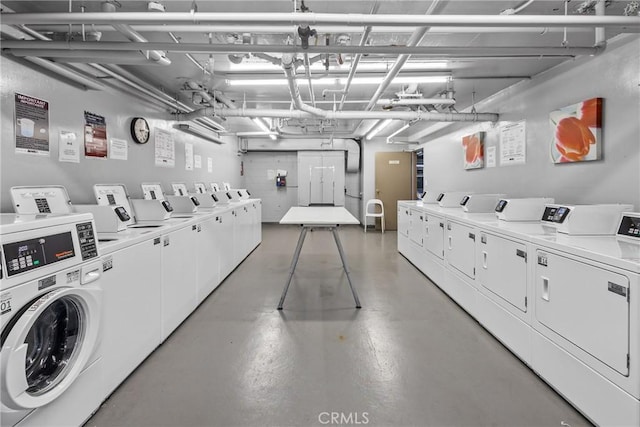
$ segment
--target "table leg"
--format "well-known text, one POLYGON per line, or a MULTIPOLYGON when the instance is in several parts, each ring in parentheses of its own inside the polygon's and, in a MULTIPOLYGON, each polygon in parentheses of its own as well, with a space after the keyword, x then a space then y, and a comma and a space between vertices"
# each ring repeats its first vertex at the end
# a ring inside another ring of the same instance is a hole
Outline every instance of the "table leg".
POLYGON ((307 227, 302 227, 302 231, 301 231, 297 245, 290 268, 290 270, 287 282, 280 299, 278 307, 278 310, 282 310, 284 301, 296 267, 299 257, 308 229, 307 227))
POLYGON ((348 281, 350 287, 356 304, 356 308, 360 309, 361 305, 356 291, 352 283, 349 270, 341 243, 338 233, 337 228, 331 228, 342 262, 344 270, 346 274, 348 281))

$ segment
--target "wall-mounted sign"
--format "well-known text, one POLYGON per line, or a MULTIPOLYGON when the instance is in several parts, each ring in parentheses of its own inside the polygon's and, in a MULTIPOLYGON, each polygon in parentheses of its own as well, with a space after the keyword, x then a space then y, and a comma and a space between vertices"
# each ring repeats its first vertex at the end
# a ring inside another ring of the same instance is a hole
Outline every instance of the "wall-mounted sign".
POLYGON ((162 167, 175 167, 175 146, 172 133, 156 127, 154 132, 155 144, 155 165, 162 167))
POLYGON ((80 163, 80 146, 79 141, 75 132, 61 130, 59 133, 59 140, 58 144, 59 150, 59 161, 63 162, 80 163))
POLYGON ((513 165, 526 163, 526 130, 525 121, 518 122, 505 125, 500 128, 500 165, 513 165))
POLYGON ((23 94, 15 93, 14 123, 15 127, 15 145, 16 153, 24 154, 43 155, 48 156, 50 151, 49 130, 49 102, 23 94))
POLYGON ((484 148, 485 132, 476 132, 476 133, 469 135, 463 137, 462 142, 464 153, 464 170, 473 169, 478 169, 484 167, 484 148))
POLYGON ((110 140, 110 156, 109 154, 110 159, 121 160, 128 160, 128 144, 127 140, 112 138, 110 140))
POLYGON ((85 120, 84 133, 85 157, 96 158, 107 158, 108 153, 107 130, 105 117, 86 111, 84 113, 85 120))

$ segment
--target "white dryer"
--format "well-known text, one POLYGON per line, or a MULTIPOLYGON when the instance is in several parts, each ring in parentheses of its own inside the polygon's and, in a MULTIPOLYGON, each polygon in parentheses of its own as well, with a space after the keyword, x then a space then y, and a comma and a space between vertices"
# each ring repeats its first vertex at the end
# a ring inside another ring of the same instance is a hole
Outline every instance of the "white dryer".
POLYGON ((101 290, 99 284, 101 273, 94 223, 90 214, 75 214, 59 216, 0 214, 1 259, 0 284, 1 325, 0 342, 0 398, 2 403, 0 416, 1 426, 81 425, 99 406, 106 396, 102 389, 101 352, 99 347, 102 312, 101 290))

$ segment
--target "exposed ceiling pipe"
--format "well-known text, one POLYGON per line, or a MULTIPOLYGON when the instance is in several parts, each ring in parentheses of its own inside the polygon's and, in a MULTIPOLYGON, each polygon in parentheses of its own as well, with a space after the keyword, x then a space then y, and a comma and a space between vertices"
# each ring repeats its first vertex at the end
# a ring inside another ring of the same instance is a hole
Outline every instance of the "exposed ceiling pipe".
MULTIPOLYGON (((349 73, 339 105, 337 110, 342 110, 352 82, 357 70, 357 68, 362 56, 361 54, 356 54, 353 59, 349 73)), ((358 46, 365 46, 372 30, 372 26, 367 26, 365 29, 358 46)), ((371 10, 371 14, 376 14, 379 9, 379 3, 376 2, 371 10)))
MULTIPOLYGON (((210 74, 210 72, 196 59, 191 54, 187 53, 184 55, 205 74, 210 74)), ((180 44, 180 42, 178 38, 172 33, 174 32, 170 32, 168 33, 171 38, 176 44, 180 44)))
POLYGON ((294 25, 308 25, 339 24, 358 27, 372 26, 423 27, 446 26, 507 27, 638 27, 640 23, 639 17, 627 16, 534 15, 424 15, 390 14, 381 15, 325 13, 251 13, 241 12, 227 13, 205 12, 169 12, 161 14, 153 14, 145 12, 134 12, 106 13, 94 12, 88 13, 25 13, 3 14, 3 22, 8 25, 27 24, 143 24, 188 24, 192 25, 233 23, 244 26, 259 24, 294 25))
MULTIPOLYGON (((389 119, 411 121, 415 120, 445 122, 465 122, 486 121, 495 122, 499 119, 499 115, 494 113, 452 113, 412 111, 407 112, 391 111, 336 111, 322 110, 324 118, 331 120, 360 120, 375 119, 380 120, 389 119)), ((308 111, 296 110, 258 109, 241 108, 233 109, 225 108, 219 109, 205 108, 194 112, 182 115, 184 119, 189 120, 200 117, 216 115, 223 118, 234 117, 263 117, 297 119, 318 119, 317 115, 308 111)))
POLYGON ((313 82, 310 68, 311 66, 308 53, 304 53, 304 61, 305 73, 308 80, 308 86, 310 94, 311 103, 312 107, 316 108, 316 103, 313 85, 313 82))
POLYGON ((295 72, 294 63, 295 63, 293 55, 288 54, 284 54, 282 58, 282 64, 285 75, 287 77, 287 81, 293 103, 298 110, 308 113, 315 117, 325 117, 326 111, 312 106, 306 105, 302 100, 297 82, 295 80, 295 72))
MULTIPOLYGON (((112 24, 115 29, 131 41, 145 43, 149 41, 134 30, 128 25, 116 22, 112 24)), ((165 52, 153 50, 146 50, 145 56, 155 63, 161 65, 170 65, 171 61, 166 57, 165 52)), ((116 8, 115 4, 106 1, 102 3, 102 13, 118 15, 116 12, 116 8)))
MULTIPOLYGON (((131 25, 131 28, 138 32, 208 33, 232 33, 240 30, 250 32, 254 34, 286 34, 291 32, 291 26, 271 25, 256 26, 238 24, 234 25, 162 25, 131 25)), ((546 30, 548 32, 562 32, 563 28, 527 27, 442 27, 431 27, 428 33, 433 34, 466 33, 535 33, 539 34, 546 30)), ((328 33, 335 34, 342 33, 359 34, 364 32, 366 28, 343 26, 327 25, 314 27, 318 33, 328 33)), ((372 34, 411 34, 418 28, 414 27, 401 27, 377 26, 373 29, 372 34)), ((65 25, 37 25, 33 27, 44 32, 64 32, 69 28, 65 25)), ((104 33, 116 31, 111 25, 93 25, 95 31, 104 33)), ((574 28, 574 32, 583 32, 592 31, 588 28, 574 28)))
POLYGON ((69 50, 41 49, 16 49, 10 53, 17 57, 27 57, 32 56, 44 58, 49 58, 58 62, 87 63, 97 62, 101 63, 151 65, 155 65, 160 63, 150 63, 148 59, 140 55, 139 52, 126 51, 122 52, 116 51, 90 51, 86 50, 82 51, 69 50))
MULTIPOLYGON (((388 87, 401 70, 410 57, 410 54, 400 54, 395 62, 382 81, 369 102, 365 108, 365 110, 371 110, 375 106, 377 101, 388 87)), ((411 36, 409 40, 406 44, 409 47, 413 47, 419 45, 429 29, 427 26, 416 30, 411 36)), ((439 5, 440 1, 438 0, 434 0, 426 12, 425 15, 432 15, 433 13, 439 5)))
POLYGON ((415 98, 413 99, 378 99, 376 103, 378 105, 401 105, 399 106, 406 105, 406 106, 413 105, 453 105, 456 103, 455 99, 447 98, 415 98))
MULTIPOLYGON (((93 79, 82 74, 70 68, 42 58, 32 57, 26 57, 23 59, 75 83, 80 85, 85 90, 105 90, 104 86, 93 79)), ((3 31, 3 37, 8 37, 13 38, 26 35, 33 38, 46 41, 50 40, 49 38, 24 26, 6 27, 16 31, 14 36, 3 31)), ((9 8, 4 8, 5 13, 12 12, 9 8)))
MULTIPOLYGON (((602 48, 606 46, 605 29, 602 27, 595 27, 595 46, 602 48)), ((595 12, 596 16, 605 16, 605 11, 606 5, 605 0, 598 0, 595 6, 595 12)))
POLYGON ((81 85, 86 89, 97 90, 103 90, 106 88, 101 84, 96 82, 90 78, 61 65, 52 62, 41 58, 33 57, 26 57, 24 59, 36 65, 81 85))
MULTIPOLYGON (((306 53, 334 53, 367 54, 418 55, 435 58, 475 58, 488 56, 493 57, 570 57, 582 55, 595 55, 600 53, 602 49, 596 46, 590 47, 528 47, 510 46, 501 47, 411 46, 343 46, 339 45, 331 46, 316 46, 310 45, 306 53)), ((43 49, 112 51, 123 51, 142 50, 150 48, 160 49, 172 52, 189 53, 226 53, 230 52, 243 53, 305 53, 299 45, 240 45, 185 43, 180 44, 161 42, 138 43, 134 42, 125 43, 121 42, 70 42, 14 41, 3 41, 2 46, 3 50, 11 53, 13 49, 43 49)))

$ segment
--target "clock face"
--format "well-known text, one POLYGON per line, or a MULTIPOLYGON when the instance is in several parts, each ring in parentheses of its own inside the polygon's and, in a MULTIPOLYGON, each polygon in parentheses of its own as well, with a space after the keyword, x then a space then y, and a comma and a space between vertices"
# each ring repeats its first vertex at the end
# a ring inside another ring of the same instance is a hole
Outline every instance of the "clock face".
POLYGON ((132 119, 131 126, 131 135, 135 142, 142 144, 149 142, 150 133, 150 129, 148 123, 144 118, 140 117, 136 117, 132 119))

